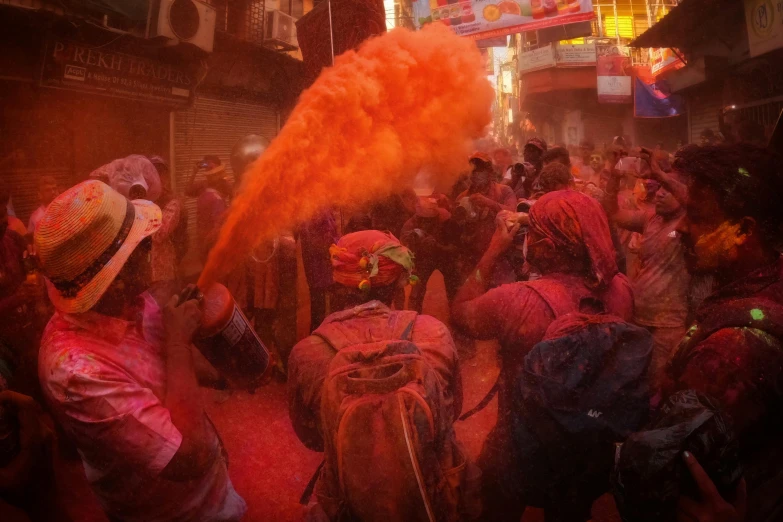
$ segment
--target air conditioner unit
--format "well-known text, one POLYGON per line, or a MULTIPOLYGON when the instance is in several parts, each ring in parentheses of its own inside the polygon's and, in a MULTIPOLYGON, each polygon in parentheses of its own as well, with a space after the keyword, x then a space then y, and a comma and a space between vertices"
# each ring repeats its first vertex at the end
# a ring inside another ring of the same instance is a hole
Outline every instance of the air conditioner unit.
POLYGON ((296 33, 295 18, 278 10, 270 10, 266 12, 265 35, 264 41, 284 48, 298 48, 298 43, 296 33))
POLYGON ((175 43, 186 43, 191 44, 207 52, 212 52, 216 20, 216 10, 208 4, 195 0, 155 0, 150 3, 150 16, 148 22, 149 31, 148 38, 164 37, 175 43))

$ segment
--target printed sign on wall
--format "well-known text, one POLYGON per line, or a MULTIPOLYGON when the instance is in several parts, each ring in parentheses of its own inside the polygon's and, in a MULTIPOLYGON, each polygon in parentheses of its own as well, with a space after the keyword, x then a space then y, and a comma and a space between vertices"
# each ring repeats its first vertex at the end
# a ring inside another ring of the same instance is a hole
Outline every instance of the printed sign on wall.
POLYGON ((783 47, 783 2, 768 0, 745 0, 746 23, 751 57, 755 57, 766 53, 775 49, 783 47))
POLYGON ((40 78, 40 85, 44 86, 130 99, 158 102, 163 104, 179 106, 188 104, 196 78, 189 72, 174 65, 146 58, 118 52, 108 49, 67 41, 54 40, 46 43, 40 78))
POLYGON ((477 39, 489 38, 590 20, 594 18, 591 0, 413 0, 412 5, 415 25, 418 29, 429 23, 442 23, 452 28, 456 34, 477 39))
POLYGON ((599 103, 632 103, 632 85, 630 52, 627 47, 616 45, 596 45, 597 61, 597 90, 599 103))

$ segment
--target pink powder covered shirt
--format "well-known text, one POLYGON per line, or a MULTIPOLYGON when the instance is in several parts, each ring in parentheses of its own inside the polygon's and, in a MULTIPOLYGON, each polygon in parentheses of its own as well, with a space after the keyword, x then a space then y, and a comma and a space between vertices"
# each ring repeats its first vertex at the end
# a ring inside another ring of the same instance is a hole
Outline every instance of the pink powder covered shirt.
MULTIPOLYGON (((39 355, 39 376, 43 393, 53 413, 78 446, 87 478, 111 520, 147 522, 164 521, 238 521, 246 511, 245 501, 235 492, 228 475, 225 461, 219 456, 205 475, 187 481, 177 482, 160 477, 161 473, 179 449, 182 437, 162 403, 166 387, 162 317, 160 308, 149 293, 141 295, 137 320, 131 322, 90 311, 80 314, 55 313, 45 331, 39 355)), ((218 434, 213 432, 216 454, 220 454, 218 434)))

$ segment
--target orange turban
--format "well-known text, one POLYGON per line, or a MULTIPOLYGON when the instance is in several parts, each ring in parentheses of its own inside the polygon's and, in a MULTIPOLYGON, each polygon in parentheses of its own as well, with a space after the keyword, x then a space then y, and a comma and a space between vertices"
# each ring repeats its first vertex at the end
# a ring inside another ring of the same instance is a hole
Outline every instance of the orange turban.
POLYGON ((330 250, 334 281, 345 286, 367 290, 374 286, 386 286, 396 283, 405 271, 412 280, 416 277, 410 275, 413 269, 413 253, 402 245, 396 237, 391 234, 374 230, 367 230, 344 235, 330 250))

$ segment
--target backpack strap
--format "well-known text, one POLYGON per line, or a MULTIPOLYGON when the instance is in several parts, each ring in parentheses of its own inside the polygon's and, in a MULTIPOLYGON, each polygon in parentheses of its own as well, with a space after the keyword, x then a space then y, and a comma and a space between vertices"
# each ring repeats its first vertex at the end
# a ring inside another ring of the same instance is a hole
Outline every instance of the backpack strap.
POLYGON ((458 420, 463 421, 469 418, 486 408, 498 392, 499 388, 500 375, 498 378, 482 400, 473 408, 459 417, 458 420))
MULTIPOLYGON (((537 294, 540 298, 546 302, 556 318, 574 311, 565 307, 564 303, 573 303, 573 296, 566 290, 564 285, 548 279, 545 285, 539 284, 526 284, 526 286, 537 294)), ((458 420, 463 421, 471 417, 486 408, 499 391, 499 383, 501 378, 502 372, 501 372, 494 384, 480 402, 473 408, 461 415, 458 420)))
MULTIPOLYGON (((395 311, 389 311, 388 324, 389 330, 388 332, 389 338, 385 339, 374 339, 377 341, 385 341, 400 340, 411 341, 413 331, 418 314, 416 311, 395 311)), ((354 318, 354 316, 348 316, 342 319, 325 324, 323 324, 310 334, 320 338, 336 351, 340 351, 342 349, 357 343, 351 342, 350 338, 344 335, 344 330, 341 323, 354 318)))
POLYGON ((405 325, 399 336, 399 340, 411 341, 413 330, 418 314, 416 311, 396 311, 392 314, 396 314, 397 321, 405 325))
POLYGON ((309 504, 317 482, 320 476, 321 471, 326 463, 325 459, 320 463, 315 472, 309 481, 299 501, 300 505, 305 505, 309 504))
POLYGON ((571 306, 574 302, 574 295, 566 289, 566 286, 555 280, 548 279, 543 282, 533 282, 526 285, 529 289, 534 291, 541 299, 545 301, 555 316, 555 318, 578 310, 571 306))

